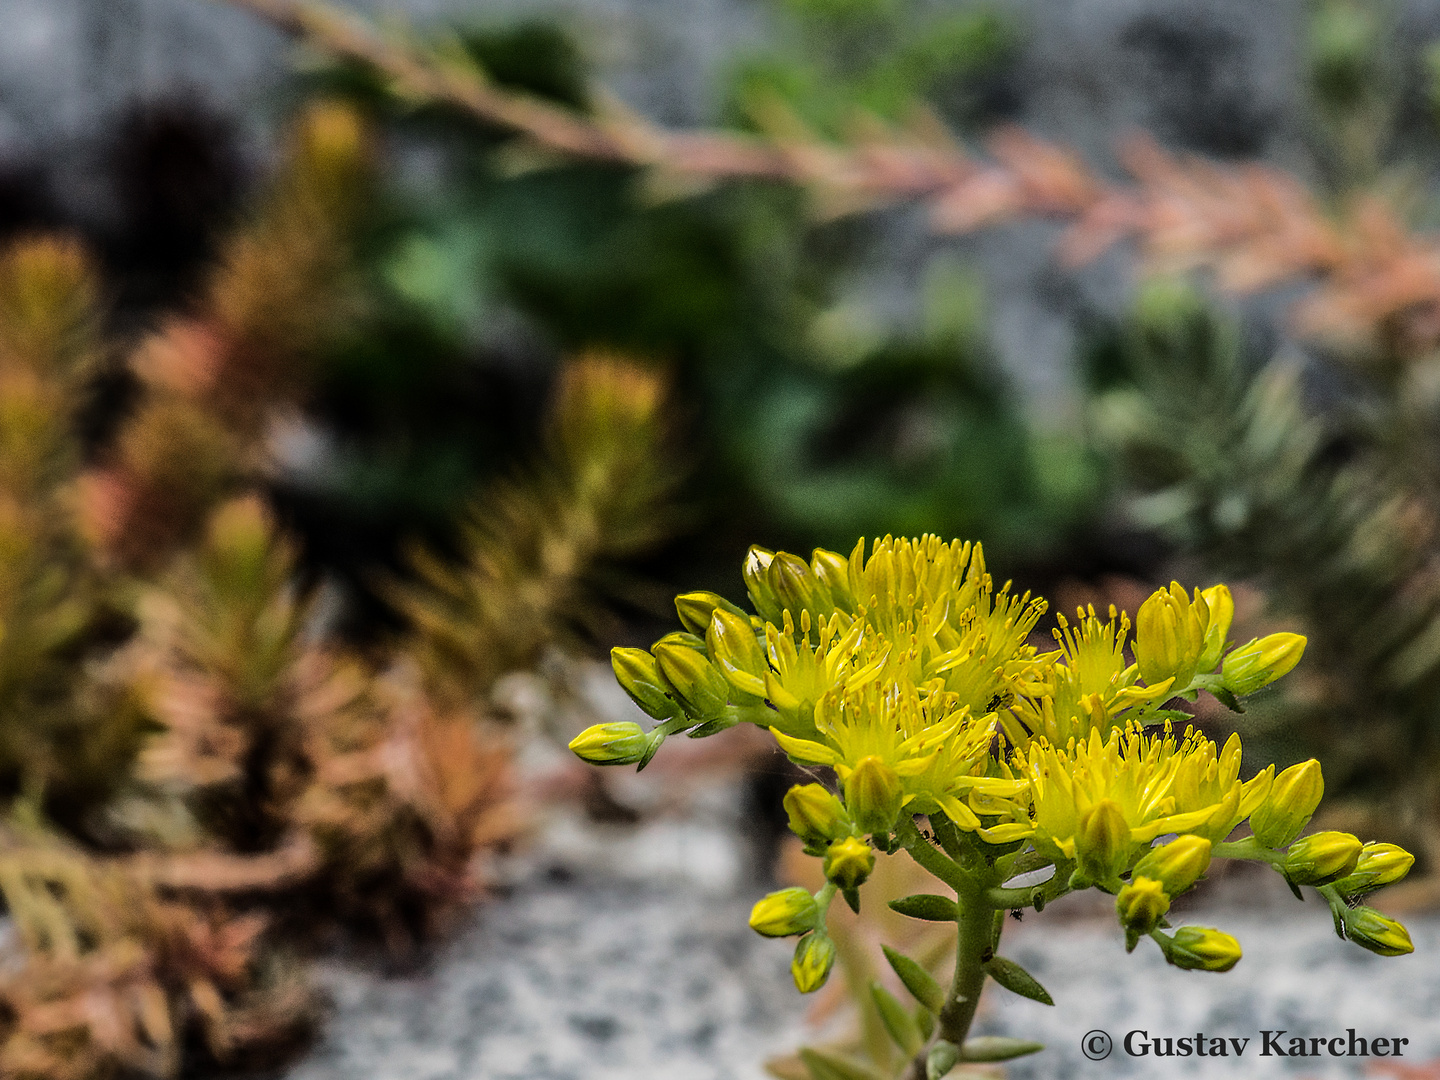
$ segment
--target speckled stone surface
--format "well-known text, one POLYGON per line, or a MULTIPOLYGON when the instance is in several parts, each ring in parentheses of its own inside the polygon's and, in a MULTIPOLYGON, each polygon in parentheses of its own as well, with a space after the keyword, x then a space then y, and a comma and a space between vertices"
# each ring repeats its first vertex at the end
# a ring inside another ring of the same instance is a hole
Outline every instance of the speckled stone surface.
POLYGON ((785 946, 759 938, 745 924, 749 905, 743 898, 719 899, 701 890, 610 881, 538 882, 485 909, 427 972, 384 980, 348 966, 328 963, 319 973, 334 1001, 334 1013, 322 1042, 290 1074, 291 1080, 479 1080, 637 1080, 646 1076, 676 1080, 748 1080, 762 1076, 761 1060, 792 1045, 804 1004, 789 984, 785 946))
MULTIPOLYGON (((569 880, 535 879, 484 909, 424 972, 389 979, 334 961, 321 966, 321 979, 333 998, 333 1016, 321 1041, 288 1075, 295 1080, 760 1080, 764 1059, 806 1041, 805 1004, 788 983, 788 945, 759 938, 744 925, 749 904, 761 885, 728 896, 676 877, 659 884, 584 875, 569 880)), ((1382 1059, 1262 1056, 1262 1030, 1285 1031, 1282 1048, 1295 1036, 1407 1037, 1400 1064, 1440 1059, 1440 918, 1408 919, 1418 950, 1413 956, 1384 960, 1335 939, 1324 907, 1312 902, 1258 911, 1221 906, 1189 912, 1184 922, 1221 927, 1241 939, 1246 956, 1232 973, 1216 975, 1170 969, 1148 941, 1127 957, 1118 928, 1089 904, 1081 914, 1059 910, 1009 927, 1002 951, 1035 974, 1058 1002, 1053 1009, 989 988, 975 1032, 1040 1039, 1048 1051, 1009 1065, 1010 1080, 1139 1076, 1230 1078, 1359 1076, 1382 1059), (1125 1054, 1124 1037, 1132 1029, 1156 1037, 1250 1039, 1240 1057, 1135 1057, 1125 1054), (1080 1043, 1093 1028, 1110 1033, 1115 1049, 1105 1061, 1087 1061, 1080 1043)))

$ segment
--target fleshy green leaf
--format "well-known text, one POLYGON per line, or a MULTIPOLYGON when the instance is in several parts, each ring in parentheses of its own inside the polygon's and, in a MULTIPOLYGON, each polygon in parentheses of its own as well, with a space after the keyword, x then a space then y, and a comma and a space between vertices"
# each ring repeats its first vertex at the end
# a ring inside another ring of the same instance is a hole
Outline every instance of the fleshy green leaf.
POLYGON ((948 1074, 960 1059, 960 1050, 955 1044, 941 1039, 932 1047, 927 1056, 926 1067, 926 1074, 927 1080, 938 1080, 948 1074))
POLYGON ((1052 997, 1037 980, 1022 967, 1009 959, 996 955, 985 966, 986 973, 1004 988, 1019 995, 1047 1005, 1055 1005, 1052 997))
POLYGON ((921 1046, 922 1039, 920 1030, 908 1011, 891 993, 878 983, 872 981, 870 989, 872 997, 884 1025, 891 1038, 906 1056, 913 1056, 921 1046))
POLYGON ((809 1048, 802 1048, 798 1054, 814 1080, 880 1080, 874 1072, 859 1064, 840 1057, 809 1048))
POLYGON ((1037 1052, 1044 1049, 1044 1043, 999 1036, 982 1036, 966 1040, 959 1057, 966 1062, 994 1062, 1008 1060, 1037 1052))
POLYGON ((917 894, 890 901, 889 906, 899 914, 915 919, 938 922, 954 922, 957 917, 957 906, 955 902, 942 896, 931 894, 917 894))
POLYGON ((886 958, 909 992, 922 1004, 932 1012, 938 1014, 944 1005, 945 997, 944 992, 936 980, 915 961, 899 953, 887 946, 882 946, 886 958))

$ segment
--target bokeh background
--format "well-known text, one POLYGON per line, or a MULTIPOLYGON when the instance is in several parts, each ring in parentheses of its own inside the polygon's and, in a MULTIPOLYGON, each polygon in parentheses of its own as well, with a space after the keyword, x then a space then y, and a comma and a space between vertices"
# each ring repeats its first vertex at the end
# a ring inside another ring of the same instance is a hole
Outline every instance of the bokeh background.
MULTIPOLYGON (((1212 881, 1196 904, 1237 909, 1256 949, 1234 974, 1205 980, 1123 952, 1108 914, 1076 902, 1016 931, 1016 949, 1061 1003, 1047 1018, 1030 1002, 989 1003, 986 1031, 1045 1034, 1054 1050, 1011 1076, 1124 1074, 1135 1062, 1087 1063, 1078 1040, 1090 1028, 1335 1030, 1387 1022, 1412 1039, 1417 1063, 1440 1059, 1432 908, 1440 899, 1440 252, 1434 238, 1440 153, 1440 4, 1411 0, 511 0, 310 6, 192 0, 0 0, 0 888, 7 913, 0 992, 0 1075, 65 1080, 120 1076, 759 1077, 803 1041, 862 1039, 876 1024, 839 989, 812 1008, 789 990, 785 956, 744 930, 747 904, 771 882, 801 876, 778 803, 794 776, 765 740, 739 732, 665 751, 644 777, 606 775, 572 761, 563 744, 590 722, 638 716, 609 676, 606 652, 671 630, 675 592, 702 587, 739 597, 746 547, 851 549, 857 538, 930 532, 983 541, 992 570, 1064 609, 1111 602, 1130 612, 1159 584, 1233 585, 1239 640, 1283 627, 1310 636, 1306 662, 1244 716, 1196 715, 1212 736, 1241 729, 1253 764, 1320 758, 1328 781, 1322 821, 1415 850, 1417 870, 1379 906, 1410 913, 1418 953, 1386 968, 1326 937, 1329 923, 1244 874, 1212 881), (726 153, 687 156, 663 132, 697 132, 726 153), (566 143, 557 115, 610 142, 566 143)), ((861 985, 873 935, 901 931, 873 917, 850 928, 849 973, 861 985)), ((1351 1062, 1255 1064, 1272 1075, 1358 1075, 1351 1062)))

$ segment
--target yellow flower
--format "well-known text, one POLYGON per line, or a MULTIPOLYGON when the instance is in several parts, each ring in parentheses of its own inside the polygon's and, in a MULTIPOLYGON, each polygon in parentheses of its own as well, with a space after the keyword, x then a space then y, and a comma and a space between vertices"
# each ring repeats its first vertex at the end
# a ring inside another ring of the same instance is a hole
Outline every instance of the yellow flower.
POLYGON ((1242 957, 1242 951, 1238 942, 1233 936, 1212 928, 1186 926, 1177 930, 1173 937, 1165 940, 1162 945, 1166 958, 1170 963, 1183 969, 1222 972, 1231 970, 1242 957))
POLYGON ((996 843, 1033 835, 1039 847, 1051 847, 1068 860, 1077 858, 1077 841, 1087 815, 1102 801, 1110 801, 1128 830, 1133 855, 1162 834, 1195 832, 1209 828, 1219 814, 1228 821, 1227 799, 1240 800, 1239 782, 1222 798, 1217 791, 1208 802, 1200 785, 1189 783, 1198 767, 1214 760, 1214 743, 1188 730, 1182 742, 1168 732, 1150 735, 1134 727, 1125 730, 1113 729, 1103 740, 1098 730, 1092 730, 1088 739, 1073 741, 1062 751, 1043 739, 1035 739, 1025 751, 1017 752, 1012 767, 1017 777, 1028 781, 1028 809, 1018 801, 1012 804, 1009 822, 983 830, 980 834, 996 843))
POLYGON ((1225 687, 1236 695, 1250 694, 1278 679, 1292 670, 1302 657, 1307 641, 1305 637, 1291 633, 1277 633, 1258 640, 1254 640, 1234 650, 1225 659, 1222 671, 1222 677, 1225 687))
POLYGON ((649 745, 646 733, 635 722, 621 721, 593 725, 583 731, 570 742, 568 748, 578 756, 589 763, 600 765, 620 765, 635 764, 642 759, 649 745))
POLYGON ((818 990, 827 980, 836 958, 836 949, 832 941, 821 928, 805 934, 797 945, 791 965, 792 977, 798 991, 803 994, 818 990))
POLYGON ((1057 617, 1058 627, 1053 633, 1061 649, 1044 671, 1044 680, 1016 703, 1013 718, 1000 721, 1010 742, 1023 748, 1033 736, 1042 736, 1054 745, 1065 745, 1072 738, 1083 740, 1096 730, 1105 738, 1112 727, 1123 725, 1122 713, 1166 697, 1174 681, 1168 678, 1151 687, 1139 684, 1140 667, 1126 662, 1124 651, 1130 626, 1128 617, 1111 607, 1108 622, 1101 622, 1092 606, 1078 611, 1074 625, 1062 615, 1057 617))
POLYGON ((749 921, 750 928, 767 937, 781 937, 804 933, 814 929, 819 917, 819 908, 813 896, 803 888, 793 887, 770 893, 753 906, 749 921))
POLYGON ((1413 952, 1413 944, 1406 928, 1401 924, 1368 907, 1346 909, 1344 916, 1344 926, 1347 939, 1381 956, 1397 956, 1413 952))
POLYGON ((1158 881, 1169 896, 1178 896, 1190 888, 1208 869, 1211 859, 1212 842, 1204 837, 1193 835, 1178 836, 1175 840, 1147 852, 1134 869, 1135 880, 1145 877, 1158 881))
POLYGON ((867 879, 874 867, 875 859, 874 852, 869 844, 857 837, 851 836, 830 845, 825 854, 823 866, 827 879, 843 889, 856 888, 867 879))
POLYGON ((1167 589, 1158 590, 1142 604, 1136 618, 1135 656, 1141 675, 1148 684, 1154 685, 1170 680, 1176 692, 1186 690, 1196 673, 1201 656, 1206 650, 1209 621, 1209 605, 1197 589, 1192 599, 1176 581, 1167 589))
POLYGON ((790 829, 809 844, 834 841, 850 834, 853 829, 844 807, 835 795, 819 784, 793 785, 784 797, 783 806, 787 814, 790 829))
POLYGON ((1353 896, 1397 882, 1405 877, 1415 861, 1412 854, 1394 844, 1372 842, 1364 845, 1354 870, 1334 884, 1343 895, 1353 896))
POLYGON ((1294 842, 1287 851, 1283 867, 1284 875, 1295 884, 1319 886, 1344 877, 1355 870, 1363 846, 1360 840, 1351 834, 1335 831, 1327 831, 1309 835, 1294 842))
POLYGON ((1257 841, 1266 847, 1278 848, 1289 844, 1309 821, 1323 796, 1324 786, 1322 770, 1318 760, 1312 759, 1289 767, 1274 778, 1265 797, 1250 815, 1251 828, 1257 841))
POLYGON ((1170 906, 1170 898, 1160 881, 1137 875, 1133 881, 1122 888, 1116 896, 1116 910, 1118 919, 1127 932, 1127 951, 1132 950, 1139 936, 1147 934, 1156 928, 1170 906))

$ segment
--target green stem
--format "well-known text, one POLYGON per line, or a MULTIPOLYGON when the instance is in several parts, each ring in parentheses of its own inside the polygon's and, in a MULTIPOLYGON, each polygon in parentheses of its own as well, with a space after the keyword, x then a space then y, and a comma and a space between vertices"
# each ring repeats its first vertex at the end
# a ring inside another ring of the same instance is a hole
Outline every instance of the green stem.
POLYGON ((994 908, 987 903, 981 889, 971 889, 968 894, 958 894, 958 931, 955 969, 950 992, 939 1016, 939 1036, 959 1047, 963 1046, 976 1012, 986 976, 985 965, 993 956, 994 908))
POLYGON ((968 892, 974 888, 972 881, 959 865, 921 836, 912 821, 902 815, 897 827, 897 835, 912 858, 931 874, 943 881, 958 893, 968 892))
POLYGON ((1238 841, 1217 843, 1212 846, 1212 857, 1264 862, 1277 867, 1285 861, 1285 855, 1263 846, 1251 836, 1238 841))
POLYGON ((1070 874, 1068 869, 1057 866, 1055 875, 1033 886, 1005 888, 996 887, 985 890, 984 895, 985 901, 994 909, 1019 909, 1036 906, 1037 895, 1042 906, 1070 892, 1069 884, 1070 874))

